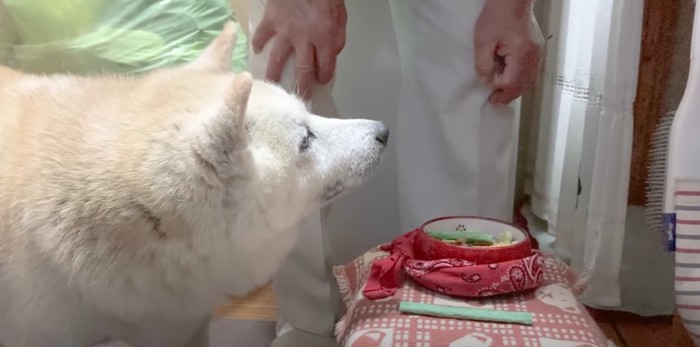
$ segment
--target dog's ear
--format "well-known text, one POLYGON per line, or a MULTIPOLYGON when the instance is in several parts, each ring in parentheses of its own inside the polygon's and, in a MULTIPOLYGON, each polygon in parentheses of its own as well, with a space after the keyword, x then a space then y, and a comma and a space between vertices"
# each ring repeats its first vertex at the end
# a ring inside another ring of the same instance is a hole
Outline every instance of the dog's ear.
POLYGON ((235 78, 232 84, 226 92, 224 103, 226 110, 224 113, 228 113, 234 124, 234 130, 241 136, 246 136, 245 125, 245 115, 250 95, 252 91, 253 81, 252 75, 248 72, 240 72, 235 78))
POLYGON ((214 72, 226 73, 230 72, 231 66, 232 52, 237 40, 237 31, 235 23, 229 20, 223 28, 219 36, 214 39, 198 58, 189 64, 188 65, 189 68, 207 70, 214 72))
POLYGON ((253 84, 253 76, 248 72, 242 72, 236 76, 224 95, 220 108, 208 117, 200 120, 194 135, 192 144, 197 159, 206 169, 214 171, 221 178, 231 174, 230 168, 233 161, 237 160, 237 154, 248 148, 248 136, 245 123, 245 114, 253 84))
POLYGON ((216 149, 230 152, 233 150, 246 147, 248 139, 245 124, 245 115, 248 102, 252 89, 253 81, 252 75, 248 72, 242 72, 235 76, 234 80, 225 92, 221 108, 211 117, 205 120, 202 125, 203 127, 200 132, 207 137, 207 142, 216 149))

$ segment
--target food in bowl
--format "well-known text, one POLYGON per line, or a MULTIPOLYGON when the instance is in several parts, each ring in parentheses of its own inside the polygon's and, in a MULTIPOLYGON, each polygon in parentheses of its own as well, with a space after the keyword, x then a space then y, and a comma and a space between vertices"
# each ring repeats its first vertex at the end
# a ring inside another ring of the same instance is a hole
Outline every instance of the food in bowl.
POLYGON ((456 245, 470 247, 481 247, 504 246, 511 245, 513 241, 513 236, 512 232, 507 230, 496 236, 489 234, 476 231, 462 231, 458 230, 452 231, 446 231, 426 230, 425 232, 430 236, 443 242, 456 245))
POLYGON ((530 242, 527 232, 510 223, 493 219, 469 216, 448 216, 427 221, 420 228, 413 245, 415 259, 426 260, 449 259, 447 258, 467 260, 479 264, 490 264, 529 257, 532 253, 530 242), (476 239, 482 242, 475 242, 471 239, 476 239), (465 236, 469 236, 469 243, 465 236), (457 232, 467 232, 465 234, 457 232))

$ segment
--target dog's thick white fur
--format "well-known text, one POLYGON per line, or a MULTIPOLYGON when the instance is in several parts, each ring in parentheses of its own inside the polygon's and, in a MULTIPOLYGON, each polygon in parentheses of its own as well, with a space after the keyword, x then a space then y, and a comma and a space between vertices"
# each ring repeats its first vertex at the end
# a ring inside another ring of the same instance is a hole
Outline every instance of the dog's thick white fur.
POLYGON ((379 162, 385 148, 388 131, 382 123, 368 120, 328 119, 311 114, 300 99, 267 82, 253 80, 249 73, 228 74, 231 49, 237 33, 229 24, 196 62, 135 77, 32 76, 0 67, 0 344, 4 347, 86 347, 108 338, 120 339, 133 347, 164 347, 207 346, 207 325, 214 306, 230 295, 242 296, 270 280, 296 240, 295 227, 302 217, 362 182, 379 162))

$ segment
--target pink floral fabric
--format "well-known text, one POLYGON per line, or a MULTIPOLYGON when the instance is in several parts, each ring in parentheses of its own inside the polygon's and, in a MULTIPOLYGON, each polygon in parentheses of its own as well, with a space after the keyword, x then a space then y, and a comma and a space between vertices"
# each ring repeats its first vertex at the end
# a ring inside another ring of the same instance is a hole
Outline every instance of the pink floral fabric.
MULTIPOLYGON (((447 296, 406 279, 393 295, 382 299, 370 300, 363 295, 363 288, 368 279, 373 260, 387 257, 389 253, 376 248, 347 264, 334 269, 348 311, 336 326, 336 336, 340 347, 482 347, 595 347, 612 346, 582 305, 578 301, 572 289, 575 279, 567 265, 555 258, 545 255, 541 256, 542 282, 538 288, 520 293, 477 299, 466 299, 447 296), (534 322, 532 326, 450 319, 400 314, 397 309, 400 301, 407 301, 431 304, 515 311, 527 311, 534 314, 534 322)), ((416 278, 429 271, 429 267, 453 266, 437 262, 408 265, 416 278)))

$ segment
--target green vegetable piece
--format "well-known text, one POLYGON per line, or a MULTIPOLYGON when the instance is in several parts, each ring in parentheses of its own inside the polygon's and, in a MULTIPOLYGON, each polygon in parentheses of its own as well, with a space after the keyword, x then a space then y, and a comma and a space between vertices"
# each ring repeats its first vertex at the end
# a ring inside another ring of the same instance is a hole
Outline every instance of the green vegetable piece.
POLYGON ((493 236, 488 234, 472 231, 425 231, 428 235, 434 238, 442 240, 463 240, 469 244, 492 245, 496 242, 493 236))
POLYGON ((497 243, 502 244, 510 245, 513 241, 513 236, 511 232, 512 231, 506 231, 502 233, 501 233, 498 238, 497 243))
POLYGON ((479 309, 438 305, 426 304, 403 301, 399 303, 399 312, 406 314, 415 314, 435 317, 448 318, 505 323, 510 323, 528 325, 532 325, 533 321, 533 314, 529 312, 519 312, 484 309, 479 309))

